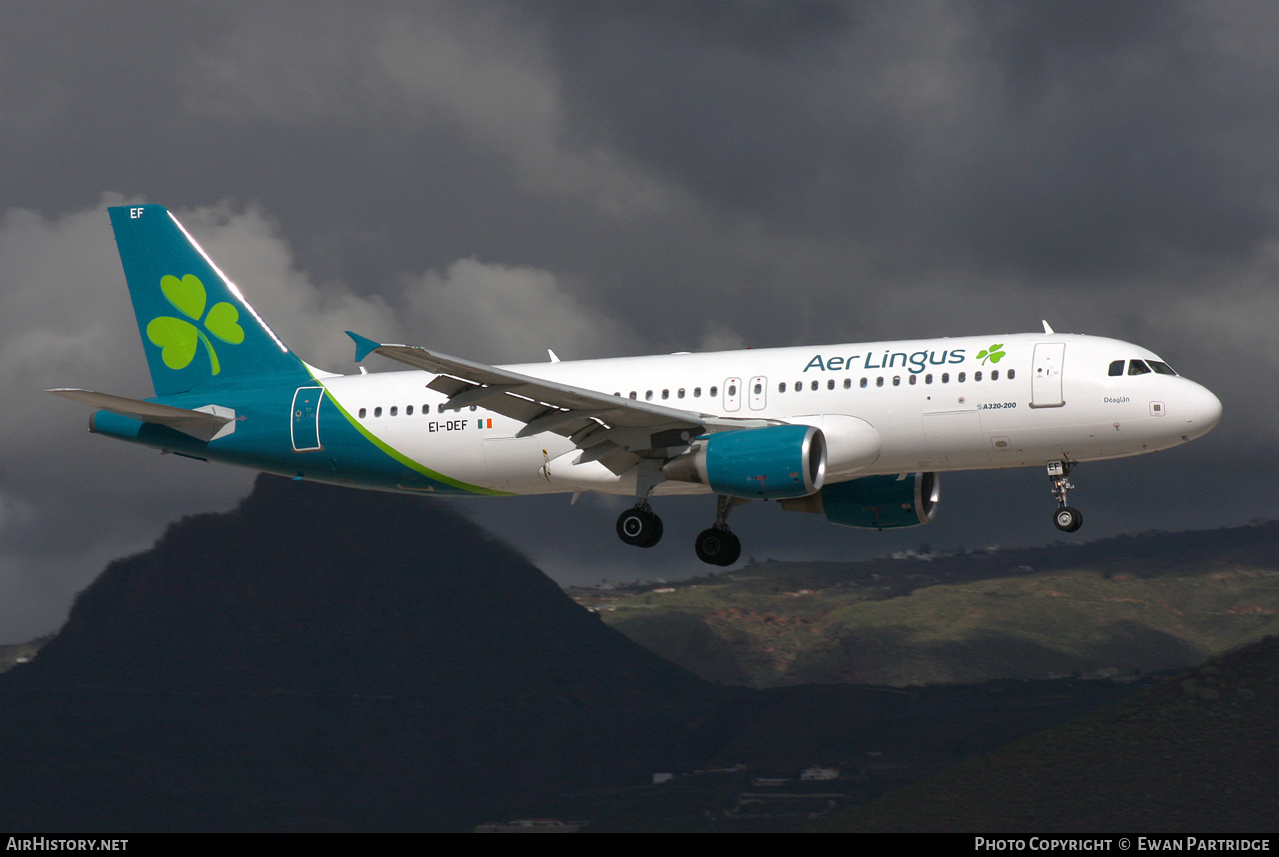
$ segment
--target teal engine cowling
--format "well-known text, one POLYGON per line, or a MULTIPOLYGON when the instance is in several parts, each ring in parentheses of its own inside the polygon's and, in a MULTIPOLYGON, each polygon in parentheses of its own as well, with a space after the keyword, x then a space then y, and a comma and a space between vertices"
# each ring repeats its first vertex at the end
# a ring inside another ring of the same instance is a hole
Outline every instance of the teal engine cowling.
POLYGON ((825 479, 827 451, 822 430, 801 424, 743 429, 716 433, 697 443, 692 450, 673 459, 664 466, 663 472, 668 478, 708 485, 715 493, 742 498, 789 498, 802 497, 821 490, 825 479))
POLYGON ((872 476, 824 486, 819 493, 803 498, 782 500, 781 505, 786 510, 824 514, 831 523, 863 528, 885 529, 914 526, 930 522, 935 515, 939 494, 938 475, 928 471, 907 474, 872 476))

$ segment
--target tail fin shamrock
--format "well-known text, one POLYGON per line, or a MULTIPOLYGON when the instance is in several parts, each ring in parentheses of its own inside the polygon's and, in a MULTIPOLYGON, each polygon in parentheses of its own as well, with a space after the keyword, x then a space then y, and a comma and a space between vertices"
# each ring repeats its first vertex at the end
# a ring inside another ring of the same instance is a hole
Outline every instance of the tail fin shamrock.
POLYGON ((161 205, 109 207, 109 214, 157 396, 163 396, 233 383, 250 376, 277 376, 305 381, 311 378, 303 362, 293 354, 170 212, 161 205))

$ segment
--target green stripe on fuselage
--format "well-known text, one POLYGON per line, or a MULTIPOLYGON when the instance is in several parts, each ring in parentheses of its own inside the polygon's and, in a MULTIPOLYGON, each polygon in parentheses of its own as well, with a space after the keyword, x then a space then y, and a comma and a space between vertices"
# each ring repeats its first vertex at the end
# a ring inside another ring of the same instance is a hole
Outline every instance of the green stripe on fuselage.
MULTIPOLYGON (((335 396, 325 387, 328 401, 334 405, 351 426, 369 442, 382 452, 403 466, 432 480, 461 492, 490 496, 512 496, 511 493, 475 485, 452 478, 426 467, 391 446, 376 436, 363 425, 339 403, 335 396)), ((323 380, 316 377, 316 383, 323 385, 323 380)))

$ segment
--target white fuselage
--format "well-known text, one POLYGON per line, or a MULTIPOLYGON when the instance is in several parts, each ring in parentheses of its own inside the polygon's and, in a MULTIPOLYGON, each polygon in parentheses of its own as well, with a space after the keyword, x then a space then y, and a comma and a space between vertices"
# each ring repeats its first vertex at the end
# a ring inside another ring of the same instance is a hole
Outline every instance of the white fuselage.
MULTIPOLYGON (((1129 375, 1131 361, 1163 363, 1149 350, 1118 340, 1069 334, 1044 333, 556 362, 505 367, 528 376, 714 416, 816 425, 831 439, 830 483, 876 474, 1036 466, 1058 459, 1073 462, 1138 455, 1175 446, 1207 433, 1221 417, 1221 403, 1208 389, 1179 376, 1152 371, 1129 375), (841 468, 839 438, 842 429, 865 424, 878 436, 878 454, 869 462, 864 455, 841 468), (1112 374, 1115 361, 1123 361, 1122 374, 1112 374)), ((522 423, 478 407, 441 411, 446 397, 426 387, 435 376, 420 370, 324 378, 327 393, 378 439, 421 465, 472 485, 517 494, 582 491, 629 494, 635 491, 635 471, 617 476, 598 465, 573 465, 579 454, 571 441, 552 432, 517 439, 522 423)), ((666 480, 653 493, 710 493, 709 486, 666 480)))

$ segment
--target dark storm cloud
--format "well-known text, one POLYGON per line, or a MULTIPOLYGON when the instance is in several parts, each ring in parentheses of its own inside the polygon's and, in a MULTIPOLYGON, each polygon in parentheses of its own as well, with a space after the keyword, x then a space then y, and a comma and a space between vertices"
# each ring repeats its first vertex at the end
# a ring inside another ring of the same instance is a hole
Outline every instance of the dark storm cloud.
MULTIPOLYGON (((0 2, 0 390, 9 404, 0 425, 0 637, 45 632, 106 556, 143 547, 174 514, 229 506, 248 487, 248 474, 165 458, 86 435, 83 412, 36 390, 69 384, 145 396, 148 381, 103 206, 133 198, 171 205, 297 351, 328 370, 352 371, 344 328, 416 342, 480 360, 542 360, 548 346, 566 357, 977 333, 1054 327, 1141 341, 1223 397, 1227 419, 1214 434, 1182 451, 1081 469, 1076 478, 1091 537, 1125 529, 1208 525, 1273 514, 1268 463, 1278 421, 1273 396, 1255 380, 1279 373, 1275 148, 1279 98, 1279 14, 1266 4, 1078 3, 438 3, 0 2)), ((756 503, 733 514, 749 555, 838 557, 913 546, 1051 541, 1047 480, 1029 471, 945 476, 941 519, 926 530, 866 535, 756 503)), ((667 541, 642 555, 616 543, 611 530, 619 501, 554 498, 466 506, 561 577, 584 580, 698 570, 687 544, 713 515, 709 502, 667 501, 667 541)))
POLYGON ((1222 54, 1213 25, 1172 4, 980 3, 858 7, 858 25, 834 15, 809 28, 757 27, 751 33, 775 32, 777 50, 760 51, 760 38, 717 38, 702 15, 681 15, 660 4, 655 14, 630 6, 555 16, 570 98, 629 155, 730 214, 757 219, 792 235, 856 241, 880 259, 880 274, 962 265, 1085 286, 1109 275, 1148 272, 1172 256, 1194 261, 1245 256, 1274 232, 1274 177, 1261 160, 1274 127, 1256 109, 1257 88, 1238 86, 1251 73, 1250 58, 1222 54))

